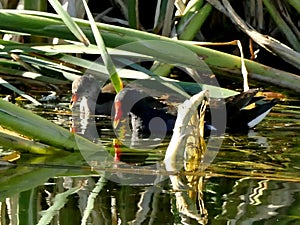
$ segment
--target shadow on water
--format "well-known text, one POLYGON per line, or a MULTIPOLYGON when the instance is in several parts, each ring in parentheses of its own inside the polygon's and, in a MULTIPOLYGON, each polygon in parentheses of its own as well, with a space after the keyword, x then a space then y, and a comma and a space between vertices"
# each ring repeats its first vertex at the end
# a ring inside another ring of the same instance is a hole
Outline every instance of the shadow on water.
MULTIPOLYGON (((143 160, 134 164, 124 164, 120 162, 109 166, 109 170, 94 158, 95 168, 91 169, 91 164, 87 165, 83 160, 78 160, 76 163, 52 166, 51 162, 57 160, 52 158, 38 158, 31 156, 25 156, 19 164, 12 167, 3 165, 0 171, 1 190, 0 195, 1 224, 39 224, 48 224, 51 220, 53 224, 81 224, 81 220, 88 224, 273 224, 300 224, 299 210, 300 204, 300 99, 289 99, 274 107, 268 117, 255 129, 246 134, 226 135, 221 148, 213 162, 203 171, 168 174, 158 162, 162 160, 167 147, 168 139, 149 151, 140 153, 143 160), (38 180, 39 173, 49 174, 50 180, 38 180), (28 172, 37 174, 35 179, 26 180, 28 172), (13 174, 15 178, 13 184, 4 183, 13 174), (122 182, 104 178, 114 176, 123 179, 122 182), (171 185, 169 176, 176 181, 177 186, 171 185), (148 178, 149 183, 141 182, 143 176, 148 178), (132 176, 137 181, 132 183, 132 176), (19 185, 26 185, 25 189, 19 185), (22 179, 27 181, 18 182, 22 179)), ((101 117, 98 122, 101 126, 101 144, 107 147, 113 158, 115 154, 111 139, 115 135, 110 128, 110 120, 101 117)), ((70 114, 63 111, 44 108, 39 114, 65 127, 70 127, 70 114)), ((130 158, 137 152, 125 148, 122 154, 130 158)), ((0 148, 2 153, 8 150, 0 148)))

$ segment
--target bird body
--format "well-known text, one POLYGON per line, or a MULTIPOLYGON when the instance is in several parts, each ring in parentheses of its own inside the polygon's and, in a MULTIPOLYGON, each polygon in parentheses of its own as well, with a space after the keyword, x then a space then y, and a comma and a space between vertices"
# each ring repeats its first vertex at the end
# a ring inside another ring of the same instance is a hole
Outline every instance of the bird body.
POLYGON ((235 96, 229 97, 231 98, 226 99, 227 121, 227 131, 242 131, 251 129, 258 125, 266 116, 271 110, 273 106, 278 103, 278 99, 266 100, 262 96, 257 98, 258 89, 252 89, 241 93, 235 96))
POLYGON ((173 129, 176 119, 176 115, 172 114, 168 111, 167 105, 164 104, 157 99, 153 97, 147 95, 144 91, 133 88, 127 87, 117 94, 115 98, 115 105, 114 126, 116 130, 119 126, 121 120, 129 116, 131 120, 131 129, 134 135, 138 137, 149 137, 152 133, 152 137, 160 137, 171 133, 173 129))

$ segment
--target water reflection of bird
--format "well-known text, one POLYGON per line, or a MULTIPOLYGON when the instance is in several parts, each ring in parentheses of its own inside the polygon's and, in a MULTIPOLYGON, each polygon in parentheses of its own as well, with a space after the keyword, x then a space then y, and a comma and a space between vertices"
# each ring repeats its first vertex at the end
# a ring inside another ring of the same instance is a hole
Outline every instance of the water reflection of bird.
MULTIPOLYGON (((130 116, 131 120, 129 124, 133 133, 140 137, 147 137, 150 133, 159 135, 163 132, 168 133, 172 132, 176 118, 176 113, 170 109, 169 105, 162 102, 158 99, 151 96, 144 91, 133 87, 126 87, 121 92, 116 95, 113 93, 106 93, 100 90, 99 84, 93 76, 86 75, 74 81, 72 87, 72 100, 73 106, 76 102, 80 102, 80 108, 85 112, 89 114, 98 114, 111 115, 111 110, 114 110, 113 114, 114 124, 117 127, 130 116)), ((225 99, 225 105, 227 113, 227 131, 243 131, 255 127, 269 113, 271 109, 278 101, 277 99, 270 100, 265 100, 264 97, 256 97, 258 89, 251 89, 248 91, 225 99)), ((212 127, 209 111, 213 109, 217 111, 219 107, 217 101, 212 100, 206 118, 205 130, 217 130, 219 127, 212 127)), ((221 110, 220 113, 226 113, 221 110)))

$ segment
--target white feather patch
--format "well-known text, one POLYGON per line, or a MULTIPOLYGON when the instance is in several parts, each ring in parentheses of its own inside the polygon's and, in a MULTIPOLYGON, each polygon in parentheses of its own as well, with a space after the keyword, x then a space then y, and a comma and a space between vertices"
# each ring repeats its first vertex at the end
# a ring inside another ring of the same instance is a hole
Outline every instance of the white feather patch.
POLYGON ((247 126, 248 124, 249 128, 253 128, 254 127, 263 120, 266 116, 271 110, 270 108, 269 110, 268 110, 257 117, 251 121, 249 122, 248 122, 247 126))

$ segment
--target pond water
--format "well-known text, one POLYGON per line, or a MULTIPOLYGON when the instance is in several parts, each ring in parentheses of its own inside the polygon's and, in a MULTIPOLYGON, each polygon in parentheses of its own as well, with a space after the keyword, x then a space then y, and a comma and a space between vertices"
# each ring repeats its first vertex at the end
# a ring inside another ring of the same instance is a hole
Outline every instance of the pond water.
MULTIPOLYGON (((17 167, 12 168, 3 166, 0 171, 2 178, 0 196, 1 224, 60 224, 213 224, 300 224, 300 98, 289 98, 274 107, 272 111, 257 128, 246 134, 225 135, 221 148, 216 150, 212 163, 197 171, 169 174, 156 162, 163 159, 168 140, 150 151, 146 160, 146 164, 136 163, 127 164, 117 163, 106 170, 96 158, 87 164, 82 159, 71 163, 52 164, 53 158, 49 157, 25 156, 17 167), (10 184, 5 183, 4 177, 12 173, 18 174, 10 184), (93 171, 90 167, 91 163, 95 163, 93 171)), ((45 109, 38 113, 67 128, 70 124, 70 114, 45 109)), ((101 119, 102 128, 101 133, 101 144, 113 153, 111 139, 113 133, 107 120, 101 119)), ((132 158, 133 152, 129 151, 127 157, 132 158)), ((138 158, 145 159, 145 154, 141 154, 138 158)))

